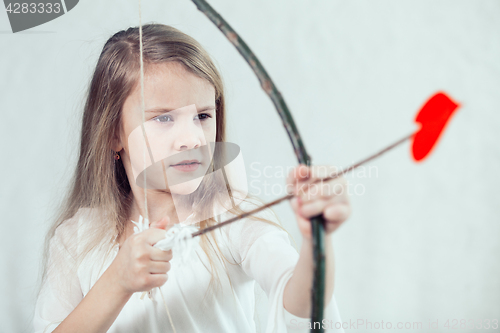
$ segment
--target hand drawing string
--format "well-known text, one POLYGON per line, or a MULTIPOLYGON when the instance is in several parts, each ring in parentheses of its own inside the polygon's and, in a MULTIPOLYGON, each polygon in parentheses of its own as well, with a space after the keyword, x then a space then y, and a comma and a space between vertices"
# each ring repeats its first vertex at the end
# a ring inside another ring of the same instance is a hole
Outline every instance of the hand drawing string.
MULTIPOLYGON (((141 124, 143 136, 145 140, 145 146, 143 152, 144 174, 144 193, 145 215, 145 219, 149 220, 148 208, 147 197, 147 189, 146 166, 146 148, 150 149, 149 146, 144 126, 145 120, 145 109, 144 86, 144 72, 143 49, 143 44, 142 21, 141 0, 138 0, 139 10, 139 40, 140 78, 141 100, 141 104, 142 124, 141 124)), ((177 333, 168 307, 163 294, 161 288, 157 288, 160 290, 161 295, 166 311, 169 321, 174 333, 177 333)))

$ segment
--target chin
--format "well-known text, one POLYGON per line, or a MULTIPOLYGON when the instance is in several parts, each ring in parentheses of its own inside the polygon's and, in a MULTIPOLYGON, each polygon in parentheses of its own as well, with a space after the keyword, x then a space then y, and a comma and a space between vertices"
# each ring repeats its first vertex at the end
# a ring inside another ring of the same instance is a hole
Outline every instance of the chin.
POLYGON ((198 189, 199 185, 200 185, 203 178, 202 177, 200 178, 194 179, 190 181, 185 182, 176 185, 170 186, 170 192, 173 194, 183 195, 187 195, 191 194, 198 189))

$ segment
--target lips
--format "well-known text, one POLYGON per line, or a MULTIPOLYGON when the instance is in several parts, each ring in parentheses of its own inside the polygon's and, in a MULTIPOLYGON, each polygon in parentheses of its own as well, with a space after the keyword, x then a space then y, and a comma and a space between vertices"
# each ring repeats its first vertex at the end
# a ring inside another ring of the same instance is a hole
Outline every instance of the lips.
POLYGON ((201 164, 198 160, 194 159, 195 160, 184 160, 176 164, 171 165, 171 167, 178 171, 183 172, 193 172, 197 170, 200 166, 201 164))
POLYGON ((195 159, 191 160, 184 160, 178 163, 170 165, 173 166, 190 165, 195 164, 201 164, 198 159, 195 159))

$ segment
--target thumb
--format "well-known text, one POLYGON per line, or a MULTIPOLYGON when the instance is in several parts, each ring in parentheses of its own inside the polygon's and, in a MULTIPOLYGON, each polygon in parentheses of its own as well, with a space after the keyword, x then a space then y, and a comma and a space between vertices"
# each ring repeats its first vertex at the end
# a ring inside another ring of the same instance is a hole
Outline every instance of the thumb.
POLYGON ((156 228, 166 230, 167 224, 168 226, 169 219, 168 217, 164 217, 158 221, 152 223, 150 227, 152 228, 156 228))

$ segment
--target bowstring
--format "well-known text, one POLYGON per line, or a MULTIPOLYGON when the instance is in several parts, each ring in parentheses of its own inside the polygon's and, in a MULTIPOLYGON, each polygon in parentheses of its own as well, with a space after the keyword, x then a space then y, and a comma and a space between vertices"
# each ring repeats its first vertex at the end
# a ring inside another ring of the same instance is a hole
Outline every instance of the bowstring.
POLYGON ((138 0, 139 6, 139 39, 140 57, 140 84, 141 106, 142 123, 141 125, 143 134, 145 141, 144 140, 143 159, 144 169, 143 173, 144 189, 145 218, 149 221, 148 207, 147 202, 147 192, 146 161, 146 135, 144 126, 145 120, 145 109, 144 86, 144 75, 143 52, 143 43, 142 23, 141 0, 138 0))
MULTIPOLYGON (((140 67, 140 86, 141 104, 142 124, 141 124, 144 140, 143 160, 144 168, 143 174, 144 178, 144 191, 145 219, 149 220, 149 216, 147 200, 147 192, 146 161, 146 151, 148 143, 144 125, 145 123, 145 108, 144 85, 144 72, 143 49, 143 41, 141 0, 138 0, 139 10, 139 49, 140 57, 139 55, 140 67)), ((174 333, 177 333, 168 307, 162 291, 160 287, 158 287, 164 304, 169 321, 174 333)))

